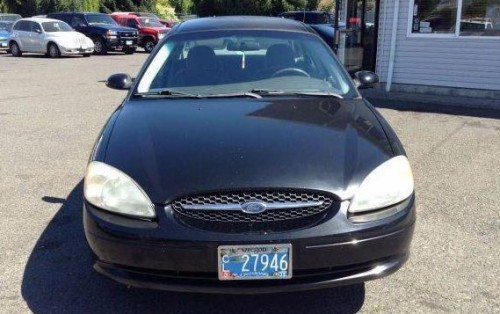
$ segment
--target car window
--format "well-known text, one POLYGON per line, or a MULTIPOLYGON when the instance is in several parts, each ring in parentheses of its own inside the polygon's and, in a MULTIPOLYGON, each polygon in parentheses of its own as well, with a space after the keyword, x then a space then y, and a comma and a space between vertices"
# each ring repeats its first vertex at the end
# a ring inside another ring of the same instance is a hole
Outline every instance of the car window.
POLYGON ((311 91, 330 92, 344 95, 350 93, 352 89, 348 76, 334 57, 332 52, 318 36, 285 32, 256 31, 232 31, 230 35, 225 32, 208 32, 180 35, 171 38, 165 43, 154 57, 139 82, 137 91, 141 93, 170 88, 192 94, 205 95, 216 93, 232 93, 245 92, 256 89, 267 89, 285 91, 311 91))
POLYGON ((138 28, 138 23, 133 19, 128 19, 127 22, 126 26, 134 28, 138 28))
POLYGON ((86 17, 87 21, 89 25, 117 25, 117 23, 109 16, 105 14, 87 14, 86 17))
POLYGON ((138 19, 141 25, 145 27, 163 27, 163 25, 158 19, 149 17, 142 17, 138 19))
POLYGON ((70 32, 74 30, 69 26, 69 25, 62 21, 54 21, 50 22, 46 22, 42 23, 42 26, 45 32, 51 33, 54 32, 70 32))
POLYGON ((39 23, 35 22, 30 22, 31 26, 31 32, 35 32, 40 33, 42 32, 42 28, 39 23))
POLYGON ((16 23, 14 27, 14 30, 23 31, 31 31, 31 26, 30 22, 26 21, 20 21, 16 23))
POLYGON ((75 28, 80 27, 87 24, 83 16, 79 15, 74 15, 72 20, 71 22, 71 26, 75 28))

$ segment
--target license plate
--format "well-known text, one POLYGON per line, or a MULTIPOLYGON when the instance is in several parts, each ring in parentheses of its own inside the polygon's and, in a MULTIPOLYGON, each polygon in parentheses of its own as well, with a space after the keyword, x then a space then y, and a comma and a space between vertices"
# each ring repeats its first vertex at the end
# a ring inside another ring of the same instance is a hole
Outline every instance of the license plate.
POLYGON ((7 47, 7 43, 1 43, 1 47, 7 47))
POLYGON ((291 244, 273 244, 269 245, 250 245, 218 246, 218 274, 219 280, 251 280, 274 279, 290 279, 292 276, 292 248, 291 244))
POLYGON ((130 41, 126 41, 126 45, 132 45, 133 42, 129 40, 130 41))

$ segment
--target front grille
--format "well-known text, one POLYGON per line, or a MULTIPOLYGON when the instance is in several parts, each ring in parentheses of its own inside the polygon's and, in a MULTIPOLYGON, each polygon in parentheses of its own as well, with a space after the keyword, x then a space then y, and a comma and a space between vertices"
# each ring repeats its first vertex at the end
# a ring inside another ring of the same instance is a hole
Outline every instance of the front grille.
POLYGON ((120 38, 123 39, 136 39, 137 37, 134 32, 120 32, 118 33, 120 38))
POLYGON ((280 191, 265 191, 261 192, 238 192, 191 196, 176 200, 171 204, 177 218, 187 225, 206 230, 222 232, 278 232, 304 228, 321 222, 334 208, 334 199, 328 195, 314 192, 280 191), (257 214, 246 213, 241 210, 223 210, 224 206, 237 208, 244 203, 256 201, 266 203, 270 208, 257 214), (287 208, 279 208, 283 205, 287 208))

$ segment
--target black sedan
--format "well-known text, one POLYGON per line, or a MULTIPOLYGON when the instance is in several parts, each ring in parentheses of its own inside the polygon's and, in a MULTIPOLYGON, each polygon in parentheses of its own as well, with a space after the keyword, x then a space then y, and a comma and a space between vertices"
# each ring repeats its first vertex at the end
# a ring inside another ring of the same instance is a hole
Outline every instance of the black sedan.
POLYGON ((97 258, 95 270, 126 285, 180 291, 220 293, 262 293, 314 289, 355 283, 383 277, 399 269, 408 258, 415 220, 415 201, 412 171, 400 141, 382 116, 359 95, 358 88, 371 86, 378 81, 374 73, 360 71, 353 82, 327 45, 308 27, 297 21, 262 17, 222 17, 191 20, 177 25, 155 49, 135 80, 122 73, 108 78, 108 87, 130 90, 128 95, 106 124, 92 152, 84 184, 84 226, 87 239, 97 258))

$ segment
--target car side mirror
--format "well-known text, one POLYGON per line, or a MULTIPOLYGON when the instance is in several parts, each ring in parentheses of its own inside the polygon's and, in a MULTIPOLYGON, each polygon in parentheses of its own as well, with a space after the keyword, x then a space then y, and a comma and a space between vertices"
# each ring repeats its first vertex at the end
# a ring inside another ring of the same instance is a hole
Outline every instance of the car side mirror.
POLYGON ((358 84, 358 88, 361 89, 373 88, 379 81, 379 79, 378 75, 370 71, 359 71, 354 74, 355 78, 355 80, 358 84))
POLYGON ((111 75, 106 82, 106 86, 113 89, 122 90, 127 90, 131 88, 133 81, 133 80, 130 76, 130 75, 123 73, 119 73, 117 74, 111 75))
POLYGON ((43 33, 42 32, 41 29, 35 29, 35 32, 39 34, 43 33))

